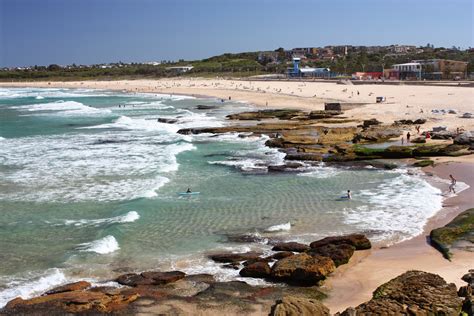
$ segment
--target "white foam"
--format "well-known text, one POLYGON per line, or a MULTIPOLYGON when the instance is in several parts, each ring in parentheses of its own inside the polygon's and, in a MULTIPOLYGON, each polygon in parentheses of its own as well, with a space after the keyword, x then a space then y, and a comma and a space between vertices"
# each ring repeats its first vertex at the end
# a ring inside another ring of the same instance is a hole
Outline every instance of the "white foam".
POLYGON ((281 224, 271 226, 264 230, 267 232, 274 232, 283 231, 287 231, 291 230, 291 223, 289 222, 281 224))
POLYGON ((77 249, 84 252, 94 252, 100 254, 106 254, 114 252, 120 249, 119 245, 116 239, 112 235, 108 235, 108 236, 102 238, 88 243, 85 243, 78 245, 77 249))
POLYGON ((128 130, 133 130, 156 131, 164 131, 171 134, 175 134, 179 129, 179 127, 173 124, 169 124, 158 122, 154 120, 150 120, 139 118, 133 118, 126 116, 120 116, 115 122, 107 124, 95 125, 97 126, 84 127, 81 129, 105 129, 114 128, 128 130))
POLYGON ((325 166, 324 162, 322 164, 318 166, 314 166, 307 168, 308 172, 298 174, 298 176, 313 177, 311 178, 325 179, 333 177, 338 175, 344 170, 336 168, 325 166))
POLYGON ((56 102, 18 106, 14 106, 10 108, 15 109, 22 111, 35 112, 41 112, 42 115, 44 115, 46 111, 51 112, 55 112, 55 114, 64 115, 81 115, 92 114, 107 113, 111 113, 111 111, 107 109, 98 109, 93 107, 87 106, 79 102, 73 101, 60 101, 56 102))
POLYGON ((390 179, 385 179, 376 187, 370 190, 353 191, 353 195, 354 199, 361 200, 367 204, 354 207, 349 207, 345 209, 345 223, 356 226, 359 230, 376 230, 383 231, 386 233, 378 237, 380 239, 389 239, 393 242, 399 242, 421 234, 424 226, 429 218, 436 214, 437 211, 441 209, 443 197, 440 190, 432 186, 421 177, 407 174, 399 171, 397 175, 390 179))
POLYGON ((111 140, 111 142, 97 142, 97 136, 89 134, 78 134, 26 137, 9 139, 6 146, 0 146, 0 155, 3 165, 16 167, 2 178, 1 182, 16 186, 17 190, 0 191, 0 198, 27 201, 112 201, 154 196, 159 189, 169 181, 168 173, 178 170, 179 166, 176 156, 182 152, 196 149, 193 144, 181 141, 181 135, 158 131, 152 133, 115 131, 100 133, 102 140, 111 140), (176 140, 176 143, 167 144, 176 140))
POLYGON ((40 100, 43 99, 45 98, 42 96, 37 96, 34 98, 40 100))
POLYGON ((0 88, 0 99, 9 99, 24 98, 33 97, 37 99, 48 98, 66 98, 81 97, 85 97, 108 96, 104 93, 97 93, 101 90, 93 89, 73 89, 39 88, 0 88))
POLYGON ((54 269, 47 270, 42 276, 38 277, 25 278, 20 280, 10 281, 7 284, 8 288, 0 292, 0 309, 4 306, 11 300, 17 297, 22 297, 23 299, 27 299, 37 295, 41 294, 49 289, 64 283, 67 281, 66 277, 62 271, 56 268, 52 268, 54 269))
POLYGON ((91 220, 82 219, 78 220, 65 220, 65 224, 67 225, 82 226, 97 226, 101 225, 105 223, 109 224, 116 223, 128 223, 133 222, 139 219, 140 218, 139 214, 135 211, 131 211, 123 215, 110 218, 97 219, 91 220))
MULTIPOLYGON (((151 189, 146 191, 138 196, 137 197, 149 198, 153 198, 158 196, 158 190, 167 183, 169 182, 169 179, 167 178, 161 177, 158 181, 156 185, 151 189)), ((178 167, 176 165, 176 171, 178 167)), ((168 170, 171 171, 173 170, 168 170)))

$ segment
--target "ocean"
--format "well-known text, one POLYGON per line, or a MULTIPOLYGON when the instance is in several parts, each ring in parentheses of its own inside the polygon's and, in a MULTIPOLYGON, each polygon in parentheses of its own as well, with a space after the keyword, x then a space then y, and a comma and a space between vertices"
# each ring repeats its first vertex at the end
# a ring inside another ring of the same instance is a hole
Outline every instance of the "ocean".
MULTIPOLYGON (((174 95, 144 94, 82 89, 4 89, 0 90, 0 291, 0 307, 17 296, 30 297, 57 285, 82 279, 104 283, 121 273, 157 269, 177 269, 190 273, 212 273, 222 280, 238 279, 238 271, 223 268, 207 259, 206 254, 213 251, 242 251, 255 250, 271 252, 264 238, 310 242, 327 236, 364 231, 374 242, 385 244, 400 242, 422 233, 424 224, 442 207, 442 192, 430 184, 419 170, 406 166, 393 170, 336 168, 322 164, 306 164, 296 172, 267 172, 267 166, 281 164, 285 155, 264 145, 267 137, 231 134, 182 135, 177 133, 180 128, 221 126, 231 123, 224 118, 229 114, 253 109, 250 105, 239 102, 174 95), (262 242, 247 244, 229 242, 226 237, 230 234, 250 234, 261 237, 262 242), (353 192, 353 200, 338 199, 349 189, 353 192), (201 194, 189 196, 178 195, 188 188, 201 194), (196 105, 214 106, 211 110, 197 110, 196 105), (176 120, 172 123, 159 122, 158 118, 176 120)), ((246 278, 246 282, 257 283, 265 281, 246 278)))

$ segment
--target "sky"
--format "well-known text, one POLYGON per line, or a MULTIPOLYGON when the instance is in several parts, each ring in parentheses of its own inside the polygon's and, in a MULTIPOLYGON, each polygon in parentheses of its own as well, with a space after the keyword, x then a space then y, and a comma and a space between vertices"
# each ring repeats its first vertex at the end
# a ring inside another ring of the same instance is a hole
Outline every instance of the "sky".
POLYGON ((0 67, 59 64, 86 64, 116 62, 139 62, 182 59, 189 60, 200 59, 228 52, 274 50, 278 48, 313 47, 344 44, 353 45, 379 45, 402 44, 420 45, 433 44, 437 47, 473 47, 473 0, 262 0, 0 0, 0 67))

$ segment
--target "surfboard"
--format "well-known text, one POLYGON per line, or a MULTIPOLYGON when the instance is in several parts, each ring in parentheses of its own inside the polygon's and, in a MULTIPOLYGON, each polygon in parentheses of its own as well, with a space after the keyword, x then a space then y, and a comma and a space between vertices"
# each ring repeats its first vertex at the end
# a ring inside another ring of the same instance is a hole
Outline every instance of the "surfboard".
POLYGON ((177 194, 182 195, 197 195, 201 193, 199 192, 180 192, 177 194))

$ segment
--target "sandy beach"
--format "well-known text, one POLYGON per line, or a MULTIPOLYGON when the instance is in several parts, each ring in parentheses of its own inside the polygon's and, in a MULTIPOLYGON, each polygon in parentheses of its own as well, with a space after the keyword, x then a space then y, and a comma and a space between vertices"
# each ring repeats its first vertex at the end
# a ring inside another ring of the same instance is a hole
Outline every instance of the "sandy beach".
POLYGON ((395 120, 425 118, 428 122, 421 128, 426 129, 436 126, 445 126, 449 129, 462 128, 466 130, 474 130, 474 120, 460 118, 464 112, 474 112, 474 89, 470 88, 454 86, 424 86, 372 84, 368 85, 344 85, 333 82, 275 81, 232 80, 191 78, 177 78, 175 79, 145 80, 100 81, 44 82, 22 82, 14 83, 0 82, 0 86, 9 87, 40 87, 85 88, 115 90, 139 93, 143 92, 208 96, 226 100, 230 97, 234 100, 244 101, 259 107, 278 108, 294 108, 310 110, 324 110, 324 102, 337 102, 360 103, 361 106, 345 112, 345 116, 354 119, 361 120, 375 118, 385 123, 391 123, 395 120), (434 114, 431 110, 454 110, 457 114, 434 114), (386 102, 381 104, 374 101, 377 96, 386 96, 386 102))
MULTIPOLYGON (((186 78, 182 79, 106 81, 60 82, 0 83, 4 87, 46 87, 106 89, 139 93, 158 93, 209 96, 226 100, 243 101, 260 107, 277 108, 297 108, 309 110, 323 110, 325 102, 334 101, 341 102, 362 103, 359 107, 346 111, 344 116, 357 120, 376 118, 385 123, 391 123, 395 120, 425 118, 428 122, 422 126, 422 130, 428 130, 435 126, 446 126, 450 131, 459 128, 466 130, 474 130, 474 119, 460 118, 463 113, 474 112, 474 89, 454 86, 450 87, 389 85, 341 85, 337 83, 285 81, 260 81, 186 78), (455 114, 435 114, 432 110, 454 110, 455 114), (388 102, 381 104, 375 103, 376 96, 385 96, 388 102)), ((390 247, 361 252, 354 256, 349 264, 340 268, 326 281, 324 288, 328 290, 330 296, 324 303, 330 308, 332 313, 341 311, 350 306, 355 306, 370 299, 374 290, 383 283, 406 271, 415 269, 439 274, 447 281, 462 285, 460 278, 470 268, 474 268, 474 254, 455 250, 452 262, 445 260, 440 253, 428 244, 426 237, 432 229, 446 224, 462 211, 474 206, 474 156, 467 156, 459 158, 446 158, 434 159, 437 164, 424 170, 445 179, 451 173, 461 181, 467 183, 470 187, 458 195, 445 200, 443 207, 428 223, 423 234, 417 237, 390 247)))
MULTIPOLYGON (((443 226, 449 222, 458 214, 474 205, 474 162, 471 156, 470 163, 464 159, 452 158, 450 162, 441 162, 433 167, 425 168, 425 171, 441 178, 447 178, 450 174, 457 175, 461 181, 467 183, 470 187, 459 194, 444 201, 443 207, 427 224, 422 234, 410 240, 400 243, 388 248, 375 248, 364 253, 359 253, 354 256, 349 264, 338 269, 327 281, 324 286, 329 292, 329 298, 324 302, 333 313, 344 311, 347 307, 356 306, 370 299, 374 290, 380 285, 408 270, 419 270, 434 273, 440 275, 449 283, 455 283, 458 287, 465 284, 460 278, 470 269, 474 268, 474 253, 454 249, 452 262, 447 260, 434 248, 428 243, 427 238, 432 229, 443 226)), ((446 191, 447 187, 440 187, 441 191, 446 191)))

